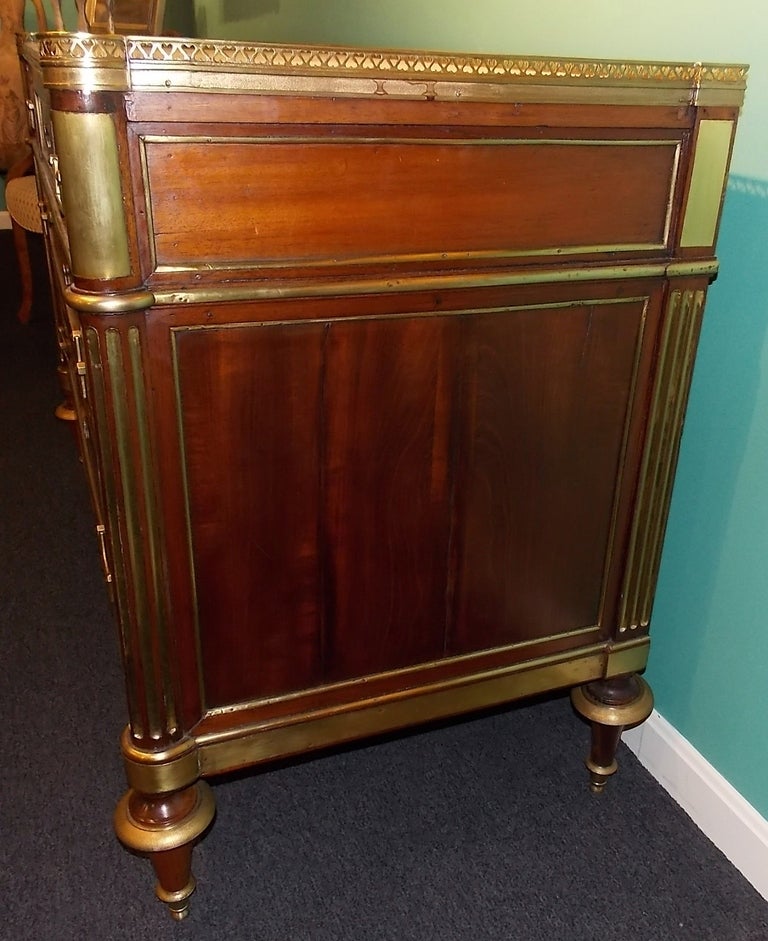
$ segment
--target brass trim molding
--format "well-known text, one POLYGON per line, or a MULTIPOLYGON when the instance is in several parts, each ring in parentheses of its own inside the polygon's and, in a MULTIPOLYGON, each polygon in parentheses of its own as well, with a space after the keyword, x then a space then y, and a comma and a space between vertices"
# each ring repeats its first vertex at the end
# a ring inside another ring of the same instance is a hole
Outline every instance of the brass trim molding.
POLYGON ((90 314, 116 314, 133 312, 150 308, 155 302, 155 295, 146 289, 110 294, 89 294, 78 290, 70 286, 64 288, 65 299, 68 305, 76 310, 90 314))
POLYGON ((619 635, 647 628, 650 620, 654 588, 661 556, 667 510, 669 506, 682 426, 706 292, 702 290, 678 290, 670 292, 665 314, 657 376, 652 398, 650 427, 652 431, 644 452, 639 482, 637 504, 633 521, 619 620, 619 635))
MULTIPOLYGON (((264 299, 359 295, 389 293, 535 284, 548 284, 658 278, 691 275, 714 277, 718 269, 718 263, 714 258, 701 261, 674 263, 609 265, 578 268, 547 268, 492 271, 486 270, 458 275, 452 274, 439 274, 428 276, 403 276, 398 278, 354 279, 275 284, 247 283, 218 285, 210 287, 190 287, 183 290, 159 288, 153 292, 154 301, 161 305, 225 303, 264 299)), ((95 297, 91 309, 98 309, 99 299, 95 297)))
MULTIPOLYGON (((605 676, 605 645, 597 644, 580 649, 406 690, 341 707, 322 709, 267 722, 233 726, 221 732, 200 734, 194 737, 200 749, 201 774, 208 776, 360 738, 524 698, 546 690, 580 685, 605 676)), ((617 645, 616 652, 624 648, 617 645)))
POLYGON ((159 794, 172 792, 193 784, 199 777, 200 769, 198 749, 194 740, 187 738, 161 751, 145 751, 135 745, 129 726, 124 730, 121 741, 121 748, 128 782, 131 788, 142 793, 151 794, 159 794))
POLYGON ((348 47, 296 45, 266 45, 224 40, 102 36, 73 33, 48 33, 27 37, 22 44, 25 54, 36 59, 47 74, 46 84, 54 86, 63 82, 126 90, 153 87, 239 91, 279 89, 280 82, 260 86, 257 75, 298 80, 293 90, 301 90, 301 78, 332 79, 336 84, 326 85, 326 93, 394 95, 400 97, 461 97, 467 87, 484 85, 490 98, 498 97, 504 85, 515 86, 517 100, 521 89, 587 87, 602 91, 609 101, 636 87, 657 89, 661 100, 699 102, 711 88, 733 104, 741 104, 748 67, 741 64, 651 62, 398 50, 376 50, 348 47))

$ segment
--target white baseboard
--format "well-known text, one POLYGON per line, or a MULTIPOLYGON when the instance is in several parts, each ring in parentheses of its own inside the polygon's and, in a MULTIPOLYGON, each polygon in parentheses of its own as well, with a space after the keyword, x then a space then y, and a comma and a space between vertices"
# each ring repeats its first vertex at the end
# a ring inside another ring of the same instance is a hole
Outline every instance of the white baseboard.
POLYGON ((768 823, 708 761, 668 722, 655 710, 645 723, 624 733, 623 740, 648 770, 718 848, 767 901, 768 899, 768 823))
POLYGON ((7 229, 11 229, 11 221, 9 212, 6 210, 0 210, 0 230, 7 229))

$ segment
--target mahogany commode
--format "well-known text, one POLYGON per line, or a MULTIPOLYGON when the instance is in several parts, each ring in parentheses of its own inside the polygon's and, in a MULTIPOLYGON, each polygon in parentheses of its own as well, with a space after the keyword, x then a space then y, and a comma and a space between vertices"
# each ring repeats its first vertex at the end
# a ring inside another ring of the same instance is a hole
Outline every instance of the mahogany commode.
POLYGON ((717 270, 714 243, 746 68, 728 65, 629 63, 261 45, 204 40, 47 34, 23 42, 63 370, 69 379, 107 579, 115 602, 125 668, 129 721, 122 744, 130 789, 115 813, 117 834, 127 846, 150 855, 158 875, 158 895, 182 918, 192 891, 191 851, 215 813, 206 777, 551 690, 572 688, 575 707, 593 723, 590 782, 598 790, 612 772, 620 729, 648 716, 653 702, 644 681, 650 614, 690 375, 707 286, 717 270))

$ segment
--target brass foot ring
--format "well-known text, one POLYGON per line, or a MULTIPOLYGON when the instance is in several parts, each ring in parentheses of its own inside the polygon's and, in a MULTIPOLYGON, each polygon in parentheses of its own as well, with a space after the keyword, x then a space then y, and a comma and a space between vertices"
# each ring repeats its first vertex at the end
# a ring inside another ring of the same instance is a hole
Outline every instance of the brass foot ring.
POLYGON ((616 704, 603 703, 591 696, 585 686, 574 687, 571 692, 571 699, 573 706, 578 713, 588 720, 606 726, 632 726, 644 721, 652 712, 654 703, 652 691, 649 686, 642 677, 636 677, 639 687, 638 695, 626 703, 616 704))
POLYGON ((164 890, 158 882, 155 891, 158 899, 167 905, 171 915, 175 920, 180 921, 187 917, 190 907, 190 898, 196 887, 196 880, 190 876, 190 880, 183 889, 172 892, 164 890))
POLYGON ((136 820, 132 815, 130 809, 130 802, 132 791, 128 791, 119 802, 115 811, 114 824, 116 833, 121 842, 129 848, 141 854, 147 854, 172 850, 197 840, 205 831, 212 821, 215 814, 215 802, 211 789, 205 781, 198 781, 195 786, 196 800, 191 810, 184 818, 169 825, 157 824, 150 825, 136 820))
POLYGON ((618 765, 615 759, 608 765, 604 766, 596 764, 589 758, 585 760, 585 764, 589 772, 590 784, 590 790, 594 793, 602 793, 603 790, 610 776, 617 772, 618 765))

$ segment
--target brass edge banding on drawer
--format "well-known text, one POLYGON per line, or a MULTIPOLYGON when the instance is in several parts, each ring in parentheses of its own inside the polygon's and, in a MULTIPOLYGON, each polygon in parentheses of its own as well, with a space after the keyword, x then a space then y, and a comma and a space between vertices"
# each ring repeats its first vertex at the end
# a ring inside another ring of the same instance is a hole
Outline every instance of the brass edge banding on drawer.
POLYGON ((714 276, 718 269, 717 261, 710 259, 703 262, 641 265, 598 266, 578 269, 565 268, 528 270, 524 271, 482 272, 475 274, 419 276, 381 279, 366 279, 292 284, 285 282, 279 285, 221 285, 180 290, 157 290, 152 294, 155 303, 165 305, 228 302, 267 299, 392 293, 535 284, 549 284, 612 280, 657 278, 689 275, 714 276))

